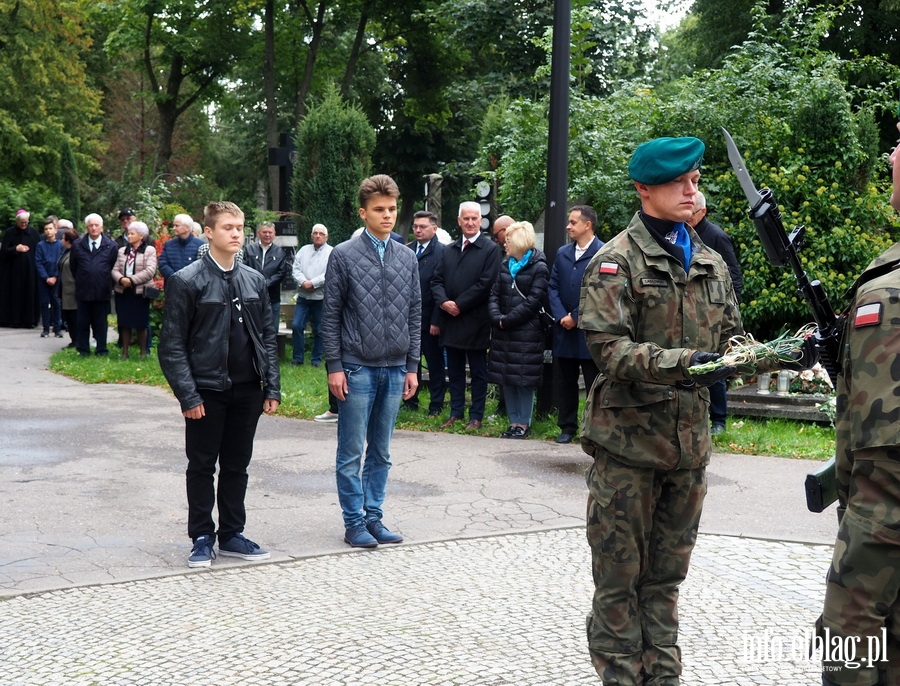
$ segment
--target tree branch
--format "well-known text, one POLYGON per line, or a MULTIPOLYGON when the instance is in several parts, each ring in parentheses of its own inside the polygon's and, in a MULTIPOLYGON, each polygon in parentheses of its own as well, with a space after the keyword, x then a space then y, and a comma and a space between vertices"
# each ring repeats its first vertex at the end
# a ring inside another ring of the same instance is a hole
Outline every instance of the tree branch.
POLYGON ((155 75, 151 55, 151 34, 154 15, 148 12, 144 35, 144 50, 143 52, 145 69, 152 89, 154 94, 158 94, 160 90, 159 84, 155 75))

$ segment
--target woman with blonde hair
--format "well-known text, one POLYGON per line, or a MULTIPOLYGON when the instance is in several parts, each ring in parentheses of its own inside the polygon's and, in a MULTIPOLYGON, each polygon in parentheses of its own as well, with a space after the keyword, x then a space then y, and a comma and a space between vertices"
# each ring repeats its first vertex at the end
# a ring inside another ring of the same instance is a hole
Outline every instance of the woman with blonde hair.
POLYGON ((544 254, 535 247, 535 232, 530 222, 515 222, 507 228, 505 248, 507 255, 490 295, 489 312, 493 328, 488 370, 488 381, 502 386, 510 427, 500 435, 505 438, 524 439, 529 435, 535 392, 542 376, 545 341, 545 336, 539 313, 547 296, 549 277, 549 271, 544 254))
POLYGON ((129 357, 129 347, 132 341, 132 329, 136 329, 140 348, 140 358, 146 358, 149 328, 149 316, 150 300, 144 297, 144 290, 147 285, 153 286, 152 280, 157 271, 157 257, 155 248, 149 241, 149 230, 145 222, 133 221, 128 226, 126 232, 126 244, 119 250, 117 259, 112 271, 112 278, 114 285, 118 332, 122 348, 121 360, 129 357))

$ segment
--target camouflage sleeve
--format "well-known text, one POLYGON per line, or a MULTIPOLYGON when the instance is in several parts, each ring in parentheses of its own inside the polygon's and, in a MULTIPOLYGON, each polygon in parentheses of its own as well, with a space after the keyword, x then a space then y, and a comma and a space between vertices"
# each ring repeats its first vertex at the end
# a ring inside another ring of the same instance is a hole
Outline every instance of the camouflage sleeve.
MULTIPOLYGON (((603 263, 595 261, 586 270, 581 292, 579 309, 580 315, 578 326, 585 331, 587 347, 600 372, 611 380, 620 382, 637 381, 666 384, 688 379, 686 372, 693 349, 684 348, 665 349, 654 343, 636 340, 635 334, 640 313, 631 291, 628 265, 618 262, 614 273, 604 273, 601 264, 609 264, 610 256, 605 254, 603 263)), ((664 328, 668 322, 661 321, 659 325, 664 328)))

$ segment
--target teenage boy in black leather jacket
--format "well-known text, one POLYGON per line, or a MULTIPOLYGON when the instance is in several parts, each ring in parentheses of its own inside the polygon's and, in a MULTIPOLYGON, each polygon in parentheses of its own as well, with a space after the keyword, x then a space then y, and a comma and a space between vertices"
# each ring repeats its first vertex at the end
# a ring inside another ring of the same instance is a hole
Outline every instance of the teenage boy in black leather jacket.
POLYGON ((186 422, 188 532, 194 543, 188 562, 189 567, 208 567, 216 555, 213 547, 218 536, 219 554, 250 560, 267 559, 270 554, 242 535, 246 519, 244 501, 255 433, 260 413, 273 414, 280 403, 280 379, 275 329, 265 279, 261 274, 235 260, 244 238, 244 214, 235 203, 216 201, 205 208, 204 225, 210 248, 208 253, 167 279, 164 323, 159 346, 159 365, 180 403, 186 422), (211 510, 218 504, 219 526, 217 533, 211 510), (219 466, 218 493, 214 481, 217 461, 219 466))

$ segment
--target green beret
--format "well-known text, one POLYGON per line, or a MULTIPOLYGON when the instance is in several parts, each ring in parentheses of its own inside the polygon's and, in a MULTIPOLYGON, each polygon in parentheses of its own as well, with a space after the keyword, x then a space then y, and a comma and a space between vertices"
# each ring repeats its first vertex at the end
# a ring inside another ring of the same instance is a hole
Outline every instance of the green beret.
POLYGON ((645 142, 637 147, 628 165, 629 177, 637 182, 648 185, 658 185, 670 182, 681 175, 699 168, 705 151, 705 143, 694 137, 662 137, 645 142))

